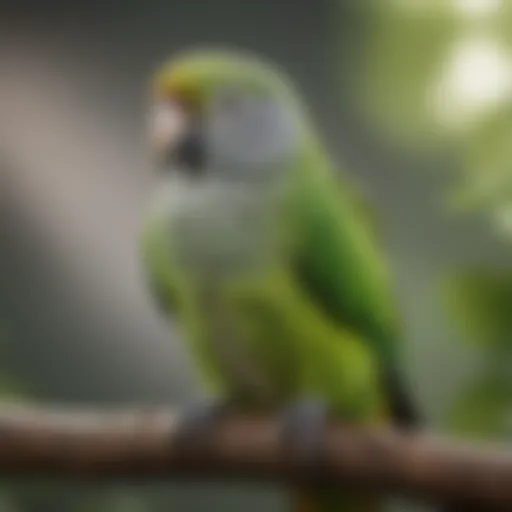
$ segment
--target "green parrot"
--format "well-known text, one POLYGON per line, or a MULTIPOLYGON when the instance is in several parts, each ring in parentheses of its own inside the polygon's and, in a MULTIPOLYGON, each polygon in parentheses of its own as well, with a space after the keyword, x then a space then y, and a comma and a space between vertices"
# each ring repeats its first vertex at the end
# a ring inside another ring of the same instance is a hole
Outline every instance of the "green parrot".
MULTIPOLYGON (((415 426, 417 415, 405 391, 400 370, 400 328, 388 272, 376 240, 374 225, 365 203, 348 178, 340 174, 317 135, 311 116, 287 77, 255 56, 225 50, 193 50, 174 57, 157 72, 151 86, 149 136, 152 157, 162 172, 162 179, 144 224, 142 238, 144 266, 149 285, 163 311, 175 320, 189 346, 214 404, 225 404, 250 410, 284 410, 283 425, 302 436, 302 446, 313 453, 314 441, 324 416, 363 425, 390 423, 405 427, 415 426)), ((379 510, 382 499, 349 489, 333 491, 299 488, 290 499, 294 510, 317 512, 379 510)), ((212 407, 204 406, 202 414, 190 412, 184 423, 189 429, 214 416, 212 407)))

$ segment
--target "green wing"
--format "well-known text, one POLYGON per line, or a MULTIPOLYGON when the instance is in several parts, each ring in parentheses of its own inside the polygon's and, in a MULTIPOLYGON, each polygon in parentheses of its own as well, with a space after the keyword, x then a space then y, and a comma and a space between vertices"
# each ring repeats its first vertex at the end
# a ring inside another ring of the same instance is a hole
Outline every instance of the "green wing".
POLYGON ((393 417, 397 422, 410 425, 416 422, 417 416, 401 382, 398 345, 400 339, 399 324, 386 267, 376 241, 375 228, 370 219, 369 210, 360 194, 343 181, 334 181, 330 174, 304 173, 298 205, 299 241, 294 260, 294 270, 298 280, 308 295, 325 314, 340 325, 358 332, 372 347, 382 367, 383 379, 393 417))

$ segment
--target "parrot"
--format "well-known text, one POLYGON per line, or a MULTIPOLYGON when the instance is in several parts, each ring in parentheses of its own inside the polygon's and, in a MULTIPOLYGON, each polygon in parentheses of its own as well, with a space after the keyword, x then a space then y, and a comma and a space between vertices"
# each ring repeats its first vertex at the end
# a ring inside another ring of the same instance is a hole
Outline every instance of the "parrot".
MULTIPOLYGON (((149 290, 162 313, 176 325, 190 352, 209 399, 191 407, 183 419, 183 430, 196 433, 216 420, 226 406, 251 411, 282 411, 283 431, 298 436, 305 455, 314 456, 315 441, 326 418, 362 426, 391 425, 408 430, 418 424, 419 416, 405 385, 402 359, 402 331, 389 270, 379 243, 375 219, 357 186, 336 164, 323 144, 312 115, 292 80, 284 71, 258 56, 233 49, 195 48, 181 51, 157 69, 149 85, 148 152, 159 177, 141 228, 142 262, 149 290)), ((313 512, 381 510, 384 499, 361 490, 310 488, 302 484, 290 489, 291 510, 313 512)))

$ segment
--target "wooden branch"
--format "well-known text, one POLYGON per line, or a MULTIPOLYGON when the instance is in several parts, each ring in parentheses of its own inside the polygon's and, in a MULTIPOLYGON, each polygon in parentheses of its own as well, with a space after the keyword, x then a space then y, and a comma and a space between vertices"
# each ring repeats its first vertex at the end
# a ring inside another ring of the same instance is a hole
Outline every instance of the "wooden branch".
POLYGON ((502 447, 465 445, 435 439, 424 434, 402 434, 388 430, 359 430, 344 426, 329 425, 326 429, 322 447, 321 472, 300 460, 297 455, 283 446, 277 421, 260 417, 235 416, 222 420, 203 446, 187 446, 176 438, 177 415, 166 411, 100 412, 28 408, 6 406, 0 409, 0 474, 6 477, 51 476, 87 479, 195 477, 220 479, 230 478, 291 483, 303 482, 343 486, 348 485, 433 500, 446 498, 478 501, 485 505, 512 510, 512 452, 502 447))

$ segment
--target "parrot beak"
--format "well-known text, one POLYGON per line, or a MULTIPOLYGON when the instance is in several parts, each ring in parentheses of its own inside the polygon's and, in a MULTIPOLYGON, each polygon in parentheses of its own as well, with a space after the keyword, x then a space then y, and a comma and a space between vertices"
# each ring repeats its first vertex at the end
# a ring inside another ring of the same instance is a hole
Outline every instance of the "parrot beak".
POLYGON ((185 138, 190 126, 190 120, 186 111, 180 104, 170 101, 164 101, 154 106, 150 121, 149 131, 150 133, 150 143, 151 149, 157 158, 166 161, 172 158, 185 138))
POLYGON ((166 168, 170 166, 187 169, 196 175, 204 167, 205 159, 205 148, 201 126, 197 118, 183 103, 167 100, 155 105, 150 122, 150 139, 151 149, 156 159, 166 168))

